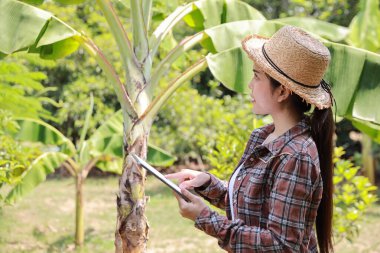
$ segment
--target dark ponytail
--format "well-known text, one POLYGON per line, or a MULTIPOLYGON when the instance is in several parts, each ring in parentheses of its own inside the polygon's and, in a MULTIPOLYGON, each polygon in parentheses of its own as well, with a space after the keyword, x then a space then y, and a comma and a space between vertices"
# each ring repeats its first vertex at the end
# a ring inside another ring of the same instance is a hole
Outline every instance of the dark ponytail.
POLYGON ((316 144, 318 150, 320 165, 320 169, 323 182, 323 192, 322 199, 318 208, 316 220, 316 229, 319 247, 321 253, 326 253, 333 252, 332 235, 333 200, 333 137, 335 129, 335 125, 331 108, 324 109, 320 110, 315 108, 310 118, 311 126, 311 134, 313 139, 316 144))
MULTIPOLYGON (((321 109, 315 108, 310 117, 311 135, 317 147, 319 158, 321 175, 323 183, 323 192, 321 201, 317 211, 316 224, 316 229, 319 248, 320 253, 326 253, 333 252, 332 235, 333 202, 333 137, 335 129, 335 125, 331 108, 321 109)), ((290 97, 293 105, 299 112, 303 114, 311 110, 311 105, 306 102, 301 97, 294 93, 292 93, 290 97)), ((271 82, 273 90, 281 85, 278 81, 268 76, 271 82)))

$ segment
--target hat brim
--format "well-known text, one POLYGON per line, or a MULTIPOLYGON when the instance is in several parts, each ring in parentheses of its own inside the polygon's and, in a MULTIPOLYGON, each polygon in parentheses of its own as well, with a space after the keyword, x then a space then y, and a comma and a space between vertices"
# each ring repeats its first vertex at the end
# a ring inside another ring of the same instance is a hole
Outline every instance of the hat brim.
POLYGON ((300 85, 294 82, 276 70, 272 66, 266 59, 262 51, 262 48, 269 39, 258 35, 250 35, 242 40, 242 45, 243 49, 248 55, 251 60, 253 60, 255 66, 259 66, 263 71, 286 87, 304 99, 308 103, 314 105, 319 109, 327 108, 331 107, 331 99, 330 95, 327 91, 323 89, 321 85, 316 88, 308 88, 300 85))

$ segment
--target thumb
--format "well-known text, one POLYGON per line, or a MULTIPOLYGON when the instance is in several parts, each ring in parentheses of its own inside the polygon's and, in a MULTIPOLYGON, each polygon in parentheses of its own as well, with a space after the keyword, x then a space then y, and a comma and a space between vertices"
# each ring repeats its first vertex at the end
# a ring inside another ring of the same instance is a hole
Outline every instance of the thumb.
POLYGON ((193 183, 193 180, 186 180, 188 181, 184 181, 179 184, 179 187, 182 189, 193 189, 194 187, 192 183, 193 183))
POLYGON ((181 188, 181 193, 186 197, 192 202, 195 202, 199 200, 199 197, 191 193, 191 192, 184 188, 181 188))

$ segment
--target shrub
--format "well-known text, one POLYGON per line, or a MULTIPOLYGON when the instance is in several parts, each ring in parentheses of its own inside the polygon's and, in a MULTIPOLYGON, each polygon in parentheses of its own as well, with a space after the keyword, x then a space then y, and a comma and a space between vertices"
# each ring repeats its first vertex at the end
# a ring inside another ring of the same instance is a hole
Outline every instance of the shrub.
MULTIPOLYGON (((232 173, 239 160, 242 155, 247 141, 250 135, 252 127, 242 127, 231 122, 228 127, 228 131, 220 132, 216 139, 214 148, 210 150, 210 151, 205 157, 209 164, 211 168, 210 172, 219 178, 223 179, 227 179, 232 173)), ((253 125, 253 129, 261 127, 269 123, 271 119, 267 116, 268 117, 254 118, 253 123, 251 122, 250 126, 253 125)))
POLYGON ((335 166, 334 175, 334 184, 335 188, 334 195, 334 231, 336 242, 344 238, 350 241, 355 238, 359 231, 360 225, 359 221, 361 220, 369 206, 377 200, 376 196, 372 192, 376 190, 376 187, 372 185, 366 177, 358 175, 360 167, 354 165, 351 161, 342 159, 340 158, 345 152, 341 146, 334 149, 334 162, 335 166))
MULTIPOLYGON (((8 111, 0 109, 0 191, 3 186, 7 184, 12 185, 18 182, 21 178, 21 176, 28 167, 35 157, 37 157, 40 153, 39 147, 30 143, 25 144, 25 145, 19 142, 12 137, 13 133, 17 132, 19 127, 17 123, 13 118, 11 113, 8 111)), ((0 193, 0 206, 3 199, 2 195, 0 193)))
POLYGON ((150 137, 150 141, 154 144, 179 157, 180 162, 196 159, 201 163, 205 155, 215 148, 215 140, 223 133, 227 133, 232 136, 238 133, 246 132, 241 141, 249 135, 249 130, 252 125, 252 120, 251 105, 246 97, 239 95, 233 97, 225 96, 221 99, 199 94, 197 90, 188 85, 180 88, 162 109, 152 127, 150 137), (238 128, 239 132, 230 132, 238 128), (232 128, 237 124, 237 128, 232 128))

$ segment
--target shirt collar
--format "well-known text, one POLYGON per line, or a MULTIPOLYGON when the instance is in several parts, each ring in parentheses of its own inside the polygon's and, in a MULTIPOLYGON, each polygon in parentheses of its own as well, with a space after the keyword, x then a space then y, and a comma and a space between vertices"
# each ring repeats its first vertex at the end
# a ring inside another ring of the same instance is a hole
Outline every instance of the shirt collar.
MULTIPOLYGON (((274 155, 278 154, 286 144, 290 141, 296 136, 306 133, 310 128, 309 121, 308 117, 303 117, 301 121, 274 140, 270 142, 263 145, 261 146, 265 147, 274 155)), ((274 124, 272 123, 268 125, 264 127, 263 127, 259 133, 261 142, 259 144, 261 145, 267 137, 268 135, 274 131, 274 124)))

